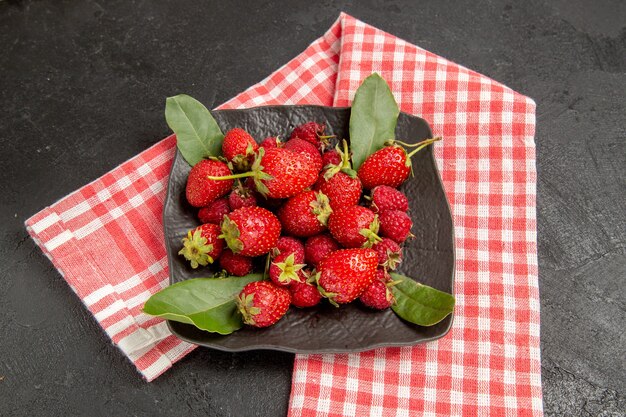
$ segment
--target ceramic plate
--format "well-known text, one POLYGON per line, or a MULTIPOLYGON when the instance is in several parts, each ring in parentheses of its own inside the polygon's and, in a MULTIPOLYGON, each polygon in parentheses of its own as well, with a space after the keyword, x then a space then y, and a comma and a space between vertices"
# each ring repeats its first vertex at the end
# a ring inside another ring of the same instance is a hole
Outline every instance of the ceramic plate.
MULTIPOLYGON (((440 338, 448 332, 453 320, 452 314, 433 327, 421 327, 402 320, 390 309, 383 312, 371 311, 357 302, 336 308, 325 302, 316 308, 306 309, 291 308, 285 317, 272 327, 264 329, 246 327, 230 335, 224 336, 202 331, 190 325, 172 321, 168 322, 171 331, 178 337, 191 343, 225 351, 241 351, 259 349, 268 349, 299 353, 331 353, 363 351, 378 347, 412 345, 440 338)), ((414 174, 401 188, 410 199, 410 214, 414 223, 412 233, 417 236, 404 247, 404 260, 398 271, 436 289, 452 293, 454 276, 454 240, 451 213, 433 155, 433 147, 427 147, 412 158, 414 174)), ((348 139, 350 108, 337 108, 317 106, 269 106, 240 110, 221 110, 211 112, 223 131, 236 127, 244 128, 258 140, 274 135, 288 136, 294 126, 311 120, 327 124, 327 133, 348 139)), ((188 230, 199 225, 196 215, 197 210, 187 203, 185 197, 186 178, 191 168, 178 151, 171 170, 163 216, 171 284, 194 277, 211 276, 206 269, 192 270, 181 256, 176 255, 188 230)), ((432 136, 429 125, 422 119, 401 112, 396 129, 396 138, 413 143, 432 136)))

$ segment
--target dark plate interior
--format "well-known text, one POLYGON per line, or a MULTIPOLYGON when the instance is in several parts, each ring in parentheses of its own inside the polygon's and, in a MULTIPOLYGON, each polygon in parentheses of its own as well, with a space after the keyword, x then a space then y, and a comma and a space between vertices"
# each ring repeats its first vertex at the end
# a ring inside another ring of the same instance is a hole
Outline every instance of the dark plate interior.
MULTIPOLYGON (((357 302, 337 308, 325 303, 317 308, 303 310, 291 308, 287 315, 274 326, 262 330, 246 327, 230 335, 224 336, 202 331, 190 325, 169 321, 170 328, 177 337, 192 343, 226 351, 240 351, 258 349, 269 349, 300 353, 343 352, 363 351, 377 347, 411 345, 440 338, 448 332, 452 322, 452 315, 433 327, 422 327, 403 321, 390 310, 379 312, 370 311, 357 302)), ((454 248, 453 225, 450 210, 433 156, 432 147, 427 147, 413 157, 414 176, 402 186, 410 201, 410 214, 414 223, 412 231, 416 237, 408 243, 404 250, 404 259, 399 272, 442 291, 452 292, 454 276, 454 248)), ((312 120, 326 123, 329 134, 348 139, 350 108, 336 108, 317 106, 270 106, 239 110, 212 111, 213 115, 224 132, 234 127, 242 127, 259 140, 271 135, 287 136, 294 126, 312 120)), ((208 270, 192 270, 177 253, 187 230, 196 227, 199 223, 195 216, 196 210, 187 203, 184 195, 186 180, 190 167, 178 151, 171 170, 163 217, 171 283, 197 277, 210 275, 208 270)), ((401 112, 396 129, 396 137, 406 142, 417 142, 432 135, 428 124, 422 119, 401 112)))

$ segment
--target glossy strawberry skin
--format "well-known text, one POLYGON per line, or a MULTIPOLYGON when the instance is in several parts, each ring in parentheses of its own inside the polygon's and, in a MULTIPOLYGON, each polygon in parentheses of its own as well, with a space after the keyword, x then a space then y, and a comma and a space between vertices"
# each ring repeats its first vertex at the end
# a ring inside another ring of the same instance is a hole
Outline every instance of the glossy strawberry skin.
POLYGON ((369 286, 374 279, 378 263, 378 257, 375 251, 365 248, 363 249, 346 249, 335 251, 324 258, 319 264, 318 284, 326 294, 326 296, 338 304, 348 303, 359 297, 364 290, 369 286))
POLYGON ((333 212, 330 216, 328 222, 328 227, 333 237, 343 246, 347 248, 358 248, 363 246, 369 239, 360 233, 364 229, 369 229, 374 221, 376 216, 370 209, 360 206, 348 206, 333 212))
POLYGON ((220 267, 226 271, 229 275, 236 276, 244 276, 251 273, 253 269, 253 262, 252 258, 237 254, 234 254, 229 248, 225 248, 222 253, 219 259, 220 267))
POLYGON ((275 247, 272 251, 272 255, 275 256, 281 254, 294 254, 295 262, 299 264, 304 263, 305 257, 305 251, 303 243, 299 240, 293 237, 287 236, 281 236, 276 243, 275 247))
POLYGON ((380 214, 379 218, 380 220, 380 234, 381 236, 390 238, 401 245, 410 235, 410 231, 413 224, 412 220, 404 211, 396 210, 388 210, 380 214))
POLYGON ((233 180, 209 180, 207 176, 214 176, 218 177, 231 175, 231 171, 226 164, 220 161, 210 160, 200 160, 191 170, 188 177, 186 187, 186 196, 188 203, 195 207, 205 207, 218 198, 227 194, 233 186, 233 180))
POLYGON ((357 205, 360 199, 362 192, 362 186, 359 178, 352 178, 344 172, 338 172, 329 179, 327 181, 321 173, 314 188, 324 193, 329 199, 331 208, 334 210, 338 210, 344 207, 357 205))
POLYGON ((318 199, 320 196, 320 191, 306 191, 306 190, 290 198, 287 202, 282 205, 278 212, 278 217, 280 220, 285 233, 299 237, 307 237, 319 234, 325 230, 328 217, 332 211, 328 205, 318 209, 324 213, 319 214, 315 214, 316 206, 319 207, 318 199))
POLYGON ((251 156, 258 150, 259 146, 249 133, 240 128, 233 128, 225 134, 222 145, 222 152, 224 157, 229 161, 234 161, 237 156, 242 156, 246 157, 251 156))
POLYGON ((316 268, 321 260, 325 258, 329 254, 340 249, 341 248, 338 242, 333 237, 328 234, 322 234, 308 238, 304 246, 305 260, 306 262, 316 268))
POLYGON ((201 208, 198 212, 198 218, 201 223, 211 223, 219 225, 223 218, 223 216, 227 214, 231 211, 229 205, 227 198, 220 198, 213 201, 206 207, 201 208))
POLYGON ((393 296, 386 283, 376 278, 364 291, 360 296, 359 299, 362 303, 368 307, 378 310, 383 310, 389 308, 393 303, 393 296))
POLYGON ((255 257, 268 253, 275 245, 280 235, 281 227, 279 220, 274 214, 267 210, 257 206, 253 207, 244 207, 234 211, 224 218, 222 222, 222 232, 229 247, 233 252, 245 256, 255 257), (239 235, 237 236, 233 229, 237 230, 239 235))
POLYGON ((268 191, 267 197, 272 198, 287 198, 297 194, 316 182, 318 172, 307 157, 299 153, 282 148, 272 148, 266 150, 261 160, 261 164, 265 173, 270 175, 273 179, 262 179, 261 182, 267 187, 268 191))
POLYGON ((320 303, 322 297, 319 291, 316 286, 306 282, 294 282, 288 287, 292 297, 292 305, 299 308, 305 308, 312 307, 320 303))
POLYGON ((358 170, 358 175, 364 188, 369 189, 382 185, 386 185, 397 189, 409 176, 411 169, 410 164, 407 165, 407 155, 404 149, 398 146, 387 146, 370 155, 363 163, 358 170))
POLYGON ((371 192, 371 203, 370 207, 374 212, 379 213, 388 210, 395 210, 408 211, 409 207, 408 199, 404 193, 394 188, 385 185, 381 185, 373 188, 371 192))
POLYGON ((237 302, 245 323, 255 327, 262 328, 270 326, 274 324, 284 316, 288 309, 291 302, 291 296, 289 292, 286 288, 279 287, 268 281, 256 281, 246 285, 240 293, 237 302), (254 309, 258 309, 258 311, 251 311, 254 309))
POLYGON ((325 144, 320 138, 324 133, 326 126, 315 122, 309 122, 295 127, 289 139, 299 138, 308 142, 316 146, 316 148, 321 149, 323 148, 325 144))
POLYGON ((284 144, 284 148, 298 153, 302 154, 308 158, 314 170, 315 170, 319 173, 323 165, 322 158, 316 146, 309 142, 301 139, 295 138, 297 139, 291 139, 284 144))
POLYGON ((263 148, 267 149, 271 148, 275 148, 283 146, 283 143, 276 137, 267 137, 260 143, 259 148, 263 147, 263 148))

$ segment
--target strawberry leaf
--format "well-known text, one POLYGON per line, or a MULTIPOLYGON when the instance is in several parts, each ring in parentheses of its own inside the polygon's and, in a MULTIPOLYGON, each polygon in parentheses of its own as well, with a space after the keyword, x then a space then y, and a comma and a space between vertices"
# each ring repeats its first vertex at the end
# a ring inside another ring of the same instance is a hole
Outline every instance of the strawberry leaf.
POLYGON ((385 141, 395 138, 395 130, 399 113, 399 108, 387 83, 379 74, 375 73, 365 79, 357 90, 352 103, 349 126, 350 144, 352 155, 353 169, 357 170, 367 157, 384 146, 385 141))
POLYGON ((204 158, 215 157, 220 155, 222 142, 224 137, 217 123, 205 106, 201 103, 188 95, 181 94, 176 96, 167 98, 166 103, 165 115, 167 123, 176 135, 178 148, 187 162, 192 166, 204 158))
POLYGON ((390 273, 393 280, 398 282, 390 288, 396 301, 392 306, 393 311, 401 318, 412 323, 424 326, 431 326, 437 324, 454 311, 455 299, 452 295, 418 283, 411 278, 395 273, 390 273))
POLYGON ((147 314, 170 320, 194 325, 199 329, 224 335, 229 334, 241 328, 243 323, 236 301, 237 296, 246 284, 263 279, 261 274, 256 273, 240 277, 212 278, 198 278, 186 280, 172 285, 151 296, 145 304, 143 310, 147 314))

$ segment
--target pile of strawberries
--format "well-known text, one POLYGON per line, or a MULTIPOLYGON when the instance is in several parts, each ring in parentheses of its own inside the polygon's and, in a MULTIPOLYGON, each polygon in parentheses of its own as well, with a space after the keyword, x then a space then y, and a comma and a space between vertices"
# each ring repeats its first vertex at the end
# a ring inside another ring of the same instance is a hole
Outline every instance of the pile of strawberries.
POLYGON ((286 313, 290 305, 302 308, 316 306, 324 297, 336 306, 359 299, 364 305, 376 309, 387 309, 395 301, 389 288, 393 283, 387 271, 395 269, 402 260, 402 245, 411 235, 412 220, 406 213, 409 207, 407 197, 397 189, 408 177, 411 170, 410 157, 402 146, 393 143, 371 154, 356 172, 351 168, 349 150, 345 139, 332 150, 326 150, 330 136, 324 136, 325 125, 309 122, 295 128, 286 142, 270 136, 259 144, 243 129, 235 128, 226 133, 222 147, 223 157, 206 159, 193 166, 187 180, 186 195, 188 202, 199 209, 198 217, 202 225, 188 232, 180 252, 195 268, 217 262, 228 275, 243 276, 252 272, 254 265, 253 258, 266 256, 266 272, 271 280, 252 282, 244 287, 237 300, 245 323, 259 328, 274 324, 286 313), (363 189, 370 191, 363 197, 363 189))

